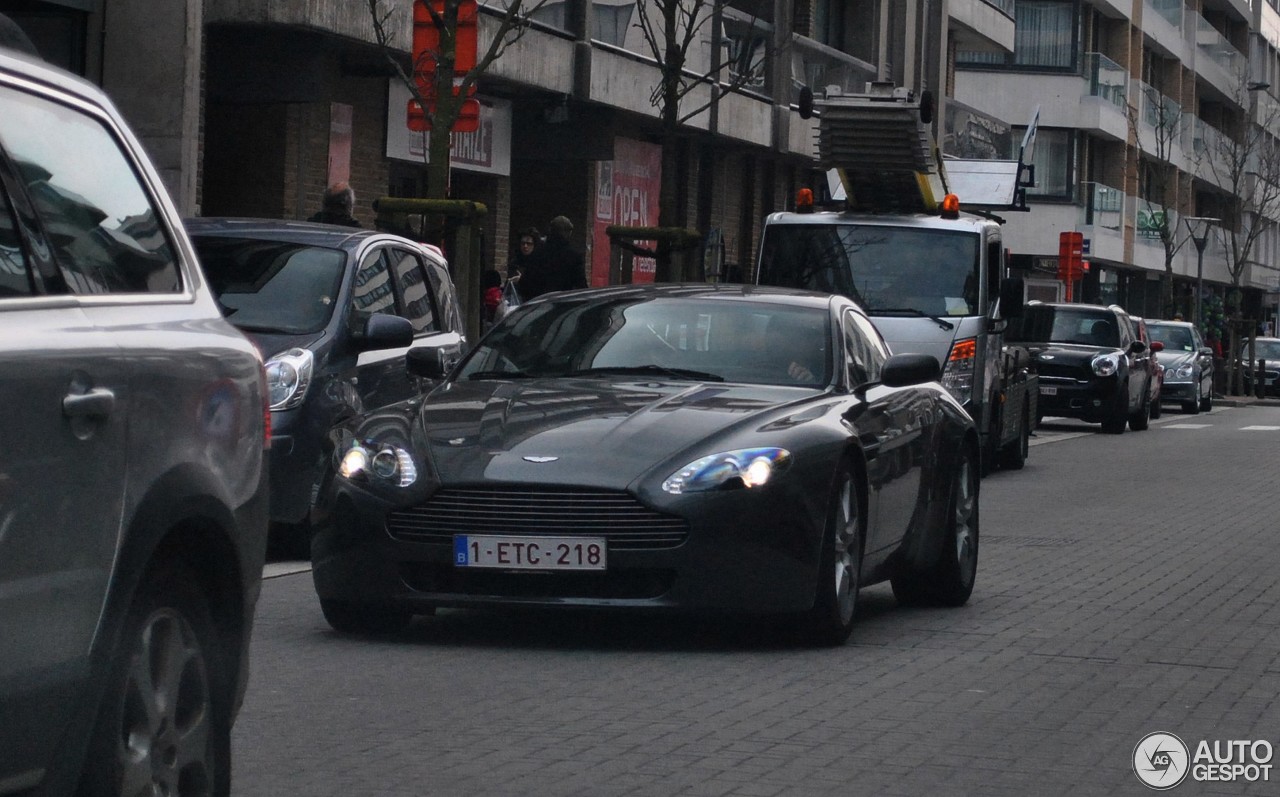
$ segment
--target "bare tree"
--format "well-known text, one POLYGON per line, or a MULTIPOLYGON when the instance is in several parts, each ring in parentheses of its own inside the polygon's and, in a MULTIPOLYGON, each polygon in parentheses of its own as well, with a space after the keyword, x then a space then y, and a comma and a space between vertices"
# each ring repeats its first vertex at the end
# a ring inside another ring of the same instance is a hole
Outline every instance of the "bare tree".
POLYGON ((446 199, 449 179, 451 131, 462 112, 463 104, 480 78, 502 54, 526 33, 530 16, 548 0, 508 0, 504 6, 485 1, 484 7, 501 11, 496 27, 484 51, 478 51, 475 65, 459 77, 456 73, 460 10, 464 4, 462 0, 412 0, 408 4, 391 0, 366 0, 372 20, 378 45, 414 99, 423 110, 427 126, 427 198, 446 199), (412 33, 413 14, 403 11, 416 8, 426 13, 436 30, 439 47, 417 54, 417 60, 407 67, 401 50, 394 47, 395 32, 400 24, 408 25, 412 33), (423 92, 414 74, 431 74, 431 91, 423 92))
POLYGON ((1173 265, 1176 255, 1190 238, 1188 231, 1180 231, 1176 210, 1169 212, 1169 205, 1177 202, 1179 194, 1179 171, 1173 163, 1175 153, 1181 151, 1183 126, 1179 106, 1155 87, 1142 83, 1136 101, 1127 105, 1128 126, 1138 153, 1137 174, 1139 205, 1137 234, 1158 238, 1163 251, 1163 267, 1160 296, 1161 312, 1167 316, 1174 310, 1173 265))
MULTIPOLYGON (((754 42, 768 40, 757 13, 747 10, 743 34, 732 42, 722 42, 719 26, 726 13, 744 6, 741 0, 735 4, 725 0, 637 0, 638 27, 659 70, 659 80, 649 99, 659 112, 663 150, 659 212, 659 227, 678 225, 680 180, 690 156, 687 137, 682 133, 682 125, 709 108, 727 94, 741 89, 758 78, 770 56, 776 62, 777 52, 753 46, 754 42), (691 63, 696 47, 709 42, 711 54, 706 66, 691 63)), ((665 281, 673 278, 670 250, 660 242, 655 252, 657 281, 665 281)), ((766 0, 746 0, 751 7, 766 0)))
POLYGON ((1280 132, 1280 105, 1267 94, 1257 95, 1255 104, 1247 74, 1240 73, 1233 98, 1237 106, 1248 109, 1242 123, 1233 130, 1208 140, 1201 157, 1202 173, 1221 189, 1217 202, 1217 211, 1223 221, 1218 228, 1226 254, 1228 271, 1234 288, 1239 288, 1244 269, 1250 262, 1255 246, 1263 235, 1276 228, 1280 217, 1280 144, 1276 137, 1280 132))

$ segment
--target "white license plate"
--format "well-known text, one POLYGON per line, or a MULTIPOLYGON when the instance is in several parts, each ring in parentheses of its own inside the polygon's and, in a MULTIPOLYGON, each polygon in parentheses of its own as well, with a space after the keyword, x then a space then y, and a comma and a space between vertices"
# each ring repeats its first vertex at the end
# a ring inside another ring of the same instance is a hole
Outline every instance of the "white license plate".
POLYGON ((475 535, 454 535, 454 564, 459 567, 541 570, 605 570, 607 565, 607 548, 605 539, 576 537, 526 537, 475 535))
POLYGON ((1043 385, 1039 387, 1039 391, 1040 395, 1046 395, 1050 396, 1057 395, 1058 390, 1057 386, 1043 386, 1043 385))

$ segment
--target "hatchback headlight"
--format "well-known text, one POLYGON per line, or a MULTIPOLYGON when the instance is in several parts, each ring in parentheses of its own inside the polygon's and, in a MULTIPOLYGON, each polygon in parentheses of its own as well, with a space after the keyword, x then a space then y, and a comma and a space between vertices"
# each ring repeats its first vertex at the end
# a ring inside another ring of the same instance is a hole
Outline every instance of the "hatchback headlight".
POLYGON ((292 348, 270 358, 265 364, 265 369, 269 396, 270 410, 284 410, 294 408, 301 404, 304 399, 312 377, 314 368, 314 355, 308 349, 292 348))
POLYGON ((723 487, 729 488, 742 487, 750 488, 764 485, 777 473, 782 472, 790 466, 791 456, 788 451, 778 448, 754 448, 729 451, 706 456, 692 462, 682 468, 663 482, 662 489, 667 492, 673 494, 713 490, 723 487))
POLYGON ((1119 359, 1117 355, 1111 354, 1106 354, 1094 358, 1091 364, 1094 374, 1100 377, 1108 377, 1114 375, 1119 370, 1119 359))

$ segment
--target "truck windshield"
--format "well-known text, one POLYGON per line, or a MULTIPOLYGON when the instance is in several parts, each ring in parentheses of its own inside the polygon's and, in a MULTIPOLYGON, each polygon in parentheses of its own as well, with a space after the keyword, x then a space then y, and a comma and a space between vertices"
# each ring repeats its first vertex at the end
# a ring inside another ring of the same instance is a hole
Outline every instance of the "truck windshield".
POLYGON ((758 283, 842 294, 859 302, 870 315, 893 315, 914 312, 932 316, 965 316, 979 313, 979 237, 976 233, 864 224, 769 224, 765 230, 758 283))

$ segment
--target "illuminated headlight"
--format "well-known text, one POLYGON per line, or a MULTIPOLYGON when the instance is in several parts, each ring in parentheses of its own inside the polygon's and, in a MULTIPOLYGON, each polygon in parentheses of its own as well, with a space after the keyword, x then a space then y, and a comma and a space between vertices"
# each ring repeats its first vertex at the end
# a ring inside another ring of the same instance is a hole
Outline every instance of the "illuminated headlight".
POLYGON ((349 480, 357 480, 373 478, 400 487, 411 486, 417 479, 417 471, 410 454, 402 448, 387 446, 375 449, 354 443, 342 456, 338 466, 339 475, 349 480))
POLYGON ((270 358, 265 364, 271 411, 291 409, 302 403, 313 374, 314 356, 308 349, 292 348, 270 358))
POLYGON ((755 448, 722 452, 693 461, 665 480, 662 486, 664 491, 674 494, 712 490, 721 488, 758 487, 767 483, 774 475, 783 471, 791 465, 791 455, 787 450, 776 448, 755 448))
POLYGON ((974 382, 977 346, 975 338, 967 338, 955 341, 950 351, 939 382, 962 404, 971 400, 974 382))
POLYGON ((1113 375, 1118 371, 1119 367, 1118 357, 1112 354, 1096 356, 1092 362, 1092 369, 1095 375, 1102 377, 1108 377, 1113 375))

